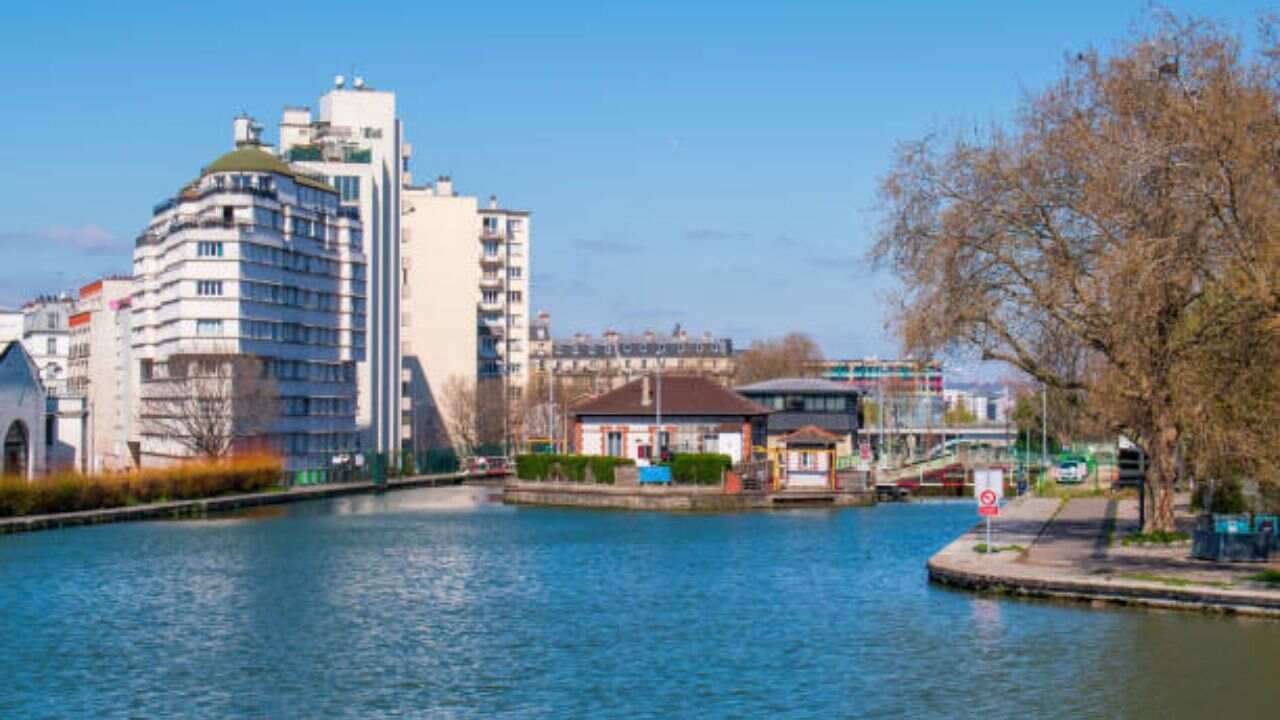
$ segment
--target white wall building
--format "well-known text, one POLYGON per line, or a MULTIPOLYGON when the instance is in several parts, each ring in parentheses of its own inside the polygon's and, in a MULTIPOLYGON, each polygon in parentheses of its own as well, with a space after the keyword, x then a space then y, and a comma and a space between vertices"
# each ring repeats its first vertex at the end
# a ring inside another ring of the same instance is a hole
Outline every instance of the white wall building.
MULTIPOLYGON (((356 211, 340 205, 340 193, 324 181, 298 171, 256 145, 256 126, 241 117, 236 124, 237 149, 218 158, 173 198, 158 205, 148 229, 137 240, 134 257, 132 344, 140 407, 144 413, 168 374, 168 365, 174 357, 257 358, 266 377, 272 378, 280 399, 279 413, 261 439, 283 454, 289 467, 325 467, 335 453, 357 450, 356 413, 356 365, 365 354, 366 270, 361 222, 356 211)), ((140 421, 136 431, 142 464, 156 463, 186 453, 140 421)))
POLYGON ((942 392, 946 410, 962 408, 974 417, 974 424, 1005 424, 1012 415, 1014 403, 1013 395, 1006 386, 997 384, 975 383, 948 383, 942 392))
POLYGON ((338 189, 341 205, 358 209, 364 225, 363 252, 368 261, 369 277, 366 338, 367 360, 358 366, 358 421, 364 437, 362 450, 385 452, 400 450, 411 428, 402 414, 401 286, 404 272, 401 261, 401 189, 410 151, 403 139, 402 123, 396 116, 395 93, 372 90, 356 77, 349 88, 340 76, 333 89, 320 98, 318 117, 313 118, 309 108, 285 107, 279 128, 281 156, 303 171, 321 177, 338 189))
POLYGON ((530 212, 499 208, 496 196, 491 196, 488 205, 479 211, 481 219, 480 238, 481 297, 479 303, 479 375, 481 379, 505 377, 509 385, 511 400, 517 402, 528 379, 529 365, 529 279, 531 275, 530 232, 530 212), (494 285, 495 280, 503 281, 501 288, 494 285))
POLYGON ((42 296, 26 304, 23 309, 24 317, 23 343, 39 370, 42 383, 49 395, 60 395, 66 393, 70 345, 68 320, 73 308, 73 301, 67 294, 60 294, 56 296, 42 296))
POLYGON ((74 314, 69 319, 71 342, 68 393, 84 398, 88 422, 86 457, 89 471, 128 469, 135 464, 128 443, 131 438, 133 409, 131 361, 131 297, 133 289, 133 278, 105 278, 81 287, 74 314))
POLYGON ((477 307, 483 290, 503 290, 507 283, 495 271, 486 280, 481 280, 480 247, 481 222, 476 197, 456 195, 449 178, 441 177, 432 186, 403 188, 402 249, 403 277, 402 323, 405 381, 412 421, 412 445, 415 450, 457 445, 457 439, 449 436, 452 407, 443 394, 452 377, 468 389, 476 386, 478 364, 477 307))
POLYGON ((46 395, 39 379, 39 369, 21 342, 10 341, 0 346, 0 475, 13 475, 31 478, 43 473, 45 466, 45 431, 46 395))
POLYGON ((9 309, 0 309, 0 349, 5 344, 12 341, 21 341, 23 337, 24 323, 23 313, 21 310, 9 309))

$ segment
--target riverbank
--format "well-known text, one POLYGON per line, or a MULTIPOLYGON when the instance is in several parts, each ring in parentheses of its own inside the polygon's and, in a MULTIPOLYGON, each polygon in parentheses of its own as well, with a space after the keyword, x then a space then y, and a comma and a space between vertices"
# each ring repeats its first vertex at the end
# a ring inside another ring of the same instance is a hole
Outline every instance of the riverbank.
POLYGON ((1164 546, 1126 546, 1119 540, 1137 529, 1137 500, 1090 497, 1065 501, 1054 498, 1026 498, 1010 503, 993 523, 991 548, 986 548, 985 525, 979 524, 930 558, 927 563, 930 581, 968 590, 1090 602, 1097 604, 1135 605, 1175 609, 1280 617, 1280 588, 1251 580, 1252 575, 1275 565, 1214 563, 1190 559, 1187 542, 1164 546))
POLYGON ((254 493, 229 495, 199 499, 144 504, 122 507, 64 513, 22 516, 0 519, 0 535, 96 524, 197 516, 246 508, 290 503, 386 490, 392 490, 460 484, 465 476, 461 472, 390 479, 382 487, 371 482, 337 483, 298 487, 254 493))
POLYGON ((512 505, 660 511, 718 512, 775 509, 782 507, 815 506, 842 507, 875 505, 874 492, 828 492, 726 493, 720 486, 650 485, 614 485, 510 480, 503 485, 503 502, 512 505))

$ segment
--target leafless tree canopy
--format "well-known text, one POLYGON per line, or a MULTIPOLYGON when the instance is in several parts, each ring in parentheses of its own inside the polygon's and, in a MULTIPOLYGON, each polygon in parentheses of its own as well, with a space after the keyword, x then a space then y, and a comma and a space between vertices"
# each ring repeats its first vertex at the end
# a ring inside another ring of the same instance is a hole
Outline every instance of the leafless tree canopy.
POLYGON ((1269 392, 1265 400, 1240 408, 1225 392, 1256 376, 1256 358, 1276 356, 1275 320, 1280 303, 1280 128, 1275 20, 1262 22, 1266 54, 1246 58, 1240 39, 1210 24, 1161 15, 1150 29, 1107 58, 1092 50, 1070 58, 1059 82, 1025 102, 1008 128, 948 141, 935 137, 903 144, 881 190, 886 212, 873 257, 893 270, 904 283, 897 325, 909 350, 962 352, 1007 362, 1059 391, 1068 392, 1108 427, 1134 438, 1151 455, 1156 506, 1149 528, 1172 529, 1172 491, 1180 452, 1209 463, 1224 441, 1213 432, 1277 411, 1274 376, 1249 393, 1269 392))
POLYGON ((248 356, 220 354, 189 354, 170 357, 163 370, 144 384, 142 391, 141 428, 143 434, 168 439, 192 455, 213 458, 222 457, 239 448, 251 446, 280 414, 280 404, 276 384, 267 376, 261 359, 248 356))
POLYGON ((473 455, 480 446, 503 443, 505 436, 504 415, 507 411, 503 383, 499 380, 485 379, 475 383, 456 375, 447 379, 441 392, 441 403, 447 410, 447 423, 450 437, 459 455, 473 455))
POLYGON ((745 384, 785 377, 810 377, 819 374, 819 366, 824 357, 818 345, 808 334, 793 332, 781 338, 755 341, 738 358, 736 384, 745 384))

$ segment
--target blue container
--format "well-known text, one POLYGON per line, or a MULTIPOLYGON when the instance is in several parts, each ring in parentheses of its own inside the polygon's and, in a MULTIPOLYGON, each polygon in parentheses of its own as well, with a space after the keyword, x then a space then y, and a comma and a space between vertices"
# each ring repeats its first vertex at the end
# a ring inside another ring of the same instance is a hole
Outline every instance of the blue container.
POLYGON ((1264 532, 1268 530, 1274 534, 1280 534, 1280 516, 1274 515, 1261 514, 1253 516, 1253 532, 1264 532))
POLYGON ((1214 514, 1214 530, 1218 533, 1234 534, 1239 533, 1247 533, 1251 532, 1251 524, 1248 517, 1244 515, 1226 515, 1214 514))
POLYGON ((672 484, 672 479, 671 470, 669 466, 651 466, 638 468, 638 480, 640 484, 672 484))

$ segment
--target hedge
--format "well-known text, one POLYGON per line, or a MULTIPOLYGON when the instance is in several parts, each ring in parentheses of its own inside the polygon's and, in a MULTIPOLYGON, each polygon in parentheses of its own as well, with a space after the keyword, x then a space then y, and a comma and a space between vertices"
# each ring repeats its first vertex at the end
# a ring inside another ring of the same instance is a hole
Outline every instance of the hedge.
POLYGON ((588 466, 595 481, 601 484, 613 484, 615 480, 614 471, 615 467, 634 465, 634 460, 607 456, 562 455, 558 454, 525 454, 516 456, 516 474, 519 479, 545 481, 559 476, 574 482, 584 482, 587 478, 588 466))
POLYGON ((94 510, 154 502, 203 498, 225 494, 258 492, 280 484, 282 465, 276 457, 254 456, 222 461, 200 461, 162 468, 88 476, 75 473, 63 473, 30 480, 12 476, 0 478, 0 517, 94 510))
POLYGON ((717 485, 721 483, 723 473, 732 467, 732 460, 729 455, 713 453, 680 453, 673 456, 670 465, 674 482, 678 483, 700 485, 717 485))

